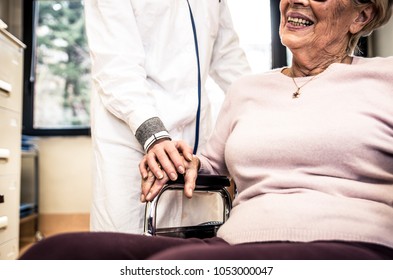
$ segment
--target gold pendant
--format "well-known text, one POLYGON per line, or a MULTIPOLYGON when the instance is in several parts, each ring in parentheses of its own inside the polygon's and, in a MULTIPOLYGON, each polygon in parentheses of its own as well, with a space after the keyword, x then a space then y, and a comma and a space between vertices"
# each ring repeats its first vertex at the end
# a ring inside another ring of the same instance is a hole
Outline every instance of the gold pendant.
POLYGON ((295 93, 294 92, 292 97, 294 98, 298 98, 300 95, 299 88, 295 93))

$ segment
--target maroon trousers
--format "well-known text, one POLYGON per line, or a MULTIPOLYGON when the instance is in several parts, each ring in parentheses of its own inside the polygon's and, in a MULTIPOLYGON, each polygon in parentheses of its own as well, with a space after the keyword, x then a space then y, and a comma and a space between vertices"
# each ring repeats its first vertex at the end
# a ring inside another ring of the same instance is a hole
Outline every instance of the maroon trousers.
POLYGON ((217 237, 206 239, 186 239, 167 237, 153 237, 121 233, 99 232, 83 232, 81 233, 66 233, 46 238, 36 243, 19 258, 23 260, 31 259, 40 260, 141 260, 149 259, 172 260, 289 260, 370 260, 393 259, 393 249, 383 246, 374 244, 354 242, 324 241, 301 243, 303 242, 272 242, 250 243, 235 245, 230 245, 222 239, 217 237))

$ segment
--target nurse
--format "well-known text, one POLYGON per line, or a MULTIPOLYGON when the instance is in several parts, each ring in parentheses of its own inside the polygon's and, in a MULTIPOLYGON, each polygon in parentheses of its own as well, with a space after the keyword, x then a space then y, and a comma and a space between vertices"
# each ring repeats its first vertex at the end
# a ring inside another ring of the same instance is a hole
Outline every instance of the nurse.
POLYGON ((143 233, 143 224, 144 206, 141 202, 140 177, 138 166, 146 151, 152 151, 172 179, 177 179, 177 172, 184 173, 183 163, 173 140, 182 139, 190 146, 183 153, 186 159, 203 146, 210 135, 215 121, 212 114, 211 105, 205 87, 205 83, 209 75, 225 91, 234 80, 250 71, 244 52, 239 46, 226 0, 90 0, 85 2, 86 27, 92 62, 93 93, 91 108, 91 127, 93 146, 93 192, 91 214, 91 231, 110 231, 134 233, 143 233))

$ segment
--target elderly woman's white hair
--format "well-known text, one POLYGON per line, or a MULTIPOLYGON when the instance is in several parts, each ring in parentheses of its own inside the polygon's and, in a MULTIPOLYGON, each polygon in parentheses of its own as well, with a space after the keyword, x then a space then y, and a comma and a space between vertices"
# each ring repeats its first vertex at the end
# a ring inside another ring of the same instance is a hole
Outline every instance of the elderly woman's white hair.
POLYGON ((361 37, 364 37, 369 35, 375 30, 387 23, 390 19, 392 15, 392 10, 393 0, 351 0, 356 8, 371 5, 374 7, 374 15, 370 22, 366 24, 362 30, 356 34, 353 34, 350 39, 348 45, 348 51, 351 55, 356 49, 358 42, 361 37))

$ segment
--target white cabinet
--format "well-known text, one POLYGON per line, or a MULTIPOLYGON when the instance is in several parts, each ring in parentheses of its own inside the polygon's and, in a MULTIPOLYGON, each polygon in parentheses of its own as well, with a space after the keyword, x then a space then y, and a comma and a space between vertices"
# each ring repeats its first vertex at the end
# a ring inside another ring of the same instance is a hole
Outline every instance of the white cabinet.
POLYGON ((17 259, 19 252, 19 223, 21 160, 21 135, 22 103, 23 65, 23 55, 24 45, 7 31, 0 28, 0 259, 17 259))

